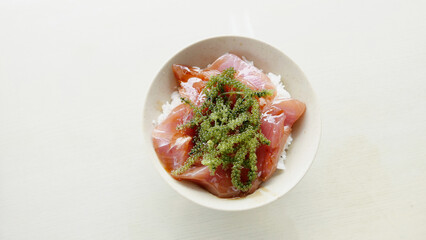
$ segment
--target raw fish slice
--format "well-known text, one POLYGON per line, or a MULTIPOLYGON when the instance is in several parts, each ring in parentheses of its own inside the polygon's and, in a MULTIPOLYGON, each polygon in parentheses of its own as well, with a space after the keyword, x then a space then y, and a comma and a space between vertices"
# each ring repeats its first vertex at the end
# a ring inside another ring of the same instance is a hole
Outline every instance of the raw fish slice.
POLYGON ((263 145, 258 148, 257 152, 258 161, 257 166, 260 174, 259 177, 263 182, 270 178, 275 171, 277 166, 277 163, 281 154, 284 149, 285 143, 291 132, 291 128, 294 122, 301 117, 305 110, 305 104, 295 99, 276 99, 271 106, 263 111, 261 119, 261 125, 262 133, 271 141, 270 145, 263 145))
POLYGON ((182 97, 188 99, 196 105, 200 105, 204 100, 205 95, 201 93, 204 88, 206 83, 209 79, 212 76, 220 74, 220 72, 216 70, 202 70, 197 67, 190 67, 183 65, 173 64, 172 68, 176 79, 179 85, 179 92, 182 97))
POLYGON ((177 79, 178 83, 182 82, 186 82, 191 78, 195 77, 199 78, 204 81, 208 81, 211 76, 215 75, 220 74, 220 71, 216 70, 211 70, 207 69, 203 70, 197 67, 191 67, 184 65, 177 64, 173 64, 172 67, 173 72, 176 79, 177 79))
POLYGON ((218 70, 221 72, 229 67, 233 67, 237 71, 235 77, 249 87, 254 90, 273 90, 273 95, 266 98, 273 99, 276 94, 276 89, 274 85, 270 79, 259 69, 243 60, 239 57, 235 55, 230 53, 226 53, 220 57, 214 62, 209 66, 205 69, 212 70, 218 70))
POLYGON ((190 129, 186 131, 182 131, 176 130, 176 127, 188 121, 192 118, 192 111, 189 106, 185 104, 182 104, 175 107, 166 119, 154 128, 152 136, 153 145, 158 157, 166 170, 170 172, 172 170, 177 168, 183 164, 188 157, 189 152, 193 146, 192 139, 194 135, 194 131, 190 129))
POLYGON ((261 182, 261 181, 256 179, 253 183, 252 188, 246 192, 242 192, 233 186, 231 180, 231 169, 224 170, 220 167, 217 168, 215 175, 211 176, 209 170, 207 166, 200 165, 193 167, 181 175, 175 178, 181 180, 188 180, 196 183, 200 185, 213 194, 219 197, 224 198, 228 198, 241 196, 249 194, 253 192, 257 189, 261 182))
POLYGON ((291 127, 303 114, 305 112, 306 106, 304 103, 297 100, 295 99, 282 98, 278 99, 275 99, 273 104, 278 108, 283 110, 286 116, 286 119, 284 125, 287 126, 291 127))

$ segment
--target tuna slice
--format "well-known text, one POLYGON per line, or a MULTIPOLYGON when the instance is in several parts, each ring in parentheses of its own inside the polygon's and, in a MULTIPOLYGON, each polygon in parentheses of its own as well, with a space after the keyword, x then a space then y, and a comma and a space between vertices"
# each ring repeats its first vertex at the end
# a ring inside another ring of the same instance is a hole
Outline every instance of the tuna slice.
POLYGON ((188 157, 188 154, 193 145, 192 143, 193 131, 178 131, 176 127, 192 118, 192 111, 188 105, 181 104, 174 108, 165 120, 155 127, 152 134, 153 143, 156 153, 165 169, 170 172, 172 170, 182 165, 188 157))
POLYGON ((256 152, 258 159, 257 167, 260 174, 258 176, 263 182, 270 178, 276 169, 279 158, 283 150, 287 139, 291 132, 291 128, 293 124, 305 111, 305 104, 295 99, 275 99, 270 107, 266 108, 263 112, 261 118, 261 125, 262 133, 271 141, 271 145, 262 145, 256 152))
MULTIPOLYGON (((270 146, 263 145, 256 152, 258 160, 258 178, 254 181, 251 189, 246 192, 242 192, 234 187, 231 182, 231 169, 224 170, 220 166, 212 177, 207 167, 198 162, 186 172, 176 177, 177 180, 186 180, 194 182, 203 187, 216 196, 226 198, 243 196, 254 192, 262 182, 270 178, 276 169, 277 163, 287 139, 291 132, 291 128, 294 123, 305 112, 305 104, 294 99, 275 98, 276 89, 268 77, 260 70, 235 55, 226 53, 205 69, 174 64, 172 68, 178 83, 180 95, 199 105, 204 101, 203 88, 210 77, 218 74, 225 69, 233 66, 236 71, 236 78, 249 87, 255 90, 269 89, 274 91, 274 95, 266 100, 271 104, 265 104, 262 109, 261 122, 261 131, 271 142, 270 146)), ((192 111, 187 105, 181 104, 175 108, 165 120, 156 126, 152 134, 153 144, 157 154, 165 169, 169 172, 181 166, 189 156, 189 152, 193 146, 192 139, 195 132, 191 130, 183 131, 177 131, 176 127, 192 118, 192 111)), ((245 177, 243 171, 242 176, 243 182, 245 177)))
POLYGON ((229 67, 233 67, 237 72, 235 78, 239 80, 247 86, 254 90, 273 90, 273 95, 268 98, 273 99, 276 94, 276 90, 274 85, 272 82, 263 71, 257 68, 250 63, 243 60, 239 57, 235 55, 230 53, 226 53, 220 57, 208 67, 205 69, 210 70, 217 70, 221 72, 229 67))
POLYGON ((177 79, 179 86, 179 94, 183 97, 189 100, 199 106, 204 100, 204 94, 201 94, 206 82, 208 81, 210 77, 221 73, 217 70, 202 70, 197 67, 190 67, 183 65, 173 64, 172 68, 176 79, 177 79))

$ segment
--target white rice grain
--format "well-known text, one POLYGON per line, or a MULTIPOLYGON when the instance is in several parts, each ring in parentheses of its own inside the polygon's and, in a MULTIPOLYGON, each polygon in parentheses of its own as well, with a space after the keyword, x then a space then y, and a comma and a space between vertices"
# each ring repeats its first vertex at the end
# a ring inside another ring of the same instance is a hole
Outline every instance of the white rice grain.
MULTIPOLYGON (((277 94, 276 98, 291 98, 291 96, 288 91, 286 91, 284 86, 282 82, 281 81, 281 76, 270 72, 267 75, 270 79, 276 88, 277 90, 277 94)), ((293 139, 291 134, 290 134, 286 141, 285 146, 283 152, 282 152, 277 164, 277 169, 285 170, 285 166, 284 162, 286 159, 286 152, 290 145, 293 139)), ((283 127, 288 129, 288 126, 283 127)))
POLYGON ((174 108, 181 104, 181 100, 178 91, 174 91, 171 95, 171 99, 170 102, 167 102, 162 105, 162 112, 158 117, 156 122, 154 119, 153 124, 156 125, 157 125, 164 121, 174 108))

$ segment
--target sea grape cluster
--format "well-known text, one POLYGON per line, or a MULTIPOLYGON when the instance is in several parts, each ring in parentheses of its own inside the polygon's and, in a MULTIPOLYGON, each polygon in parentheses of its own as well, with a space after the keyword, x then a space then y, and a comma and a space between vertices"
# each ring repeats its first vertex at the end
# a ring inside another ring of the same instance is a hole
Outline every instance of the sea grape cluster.
POLYGON ((181 174, 189 169, 198 161, 209 168, 211 176, 215 174, 216 169, 220 166, 224 169, 232 168, 231 173, 232 182, 233 186, 242 191, 248 191, 251 187, 253 182, 257 176, 257 160, 256 151, 259 146, 265 144, 269 145, 270 141, 261 133, 260 124, 260 108, 258 99, 272 94, 269 90, 257 91, 253 90, 234 78, 235 71, 232 67, 225 70, 220 74, 210 78, 202 92, 206 97, 201 106, 197 106, 187 99, 181 98, 183 102, 189 105, 193 111, 193 118, 188 122, 178 126, 178 129, 183 130, 187 128, 195 128, 196 134, 193 140, 194 145, 189 154, 189 157, 183 165, 171 173, 176 176, 181 174), (243 167, 248 170, 247 179, 243 182, 241 179, 243 167))

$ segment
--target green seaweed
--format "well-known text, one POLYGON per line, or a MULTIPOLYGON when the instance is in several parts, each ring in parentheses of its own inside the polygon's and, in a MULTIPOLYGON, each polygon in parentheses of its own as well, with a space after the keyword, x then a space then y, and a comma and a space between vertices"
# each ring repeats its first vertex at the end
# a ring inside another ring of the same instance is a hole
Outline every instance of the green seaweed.
POLYGON ((183 102, 191 107, 193 111, 193 118, 188 122, 177 127, 180 131, 188 128, 192 128, 196 130, 196 135, 193 139, 194 146, 189 153, 189 157, 182 166, 172 172, 173 175, 177 176, 187 171, 197 160, 201 160, 201 164, 208 167, 211 175, 215 174, 216 169, 221 165, 224 170, 232 166, 231 176, 233 186, 244 192, 249 190, 257 176, 257 160, 256 151, 258 147, 265 144, 269 146, 270 142, 261 132, 260 125, 260 114, 258 98, 264 97, 272 94, 271 90, 254 91, 239 81, 234 78, 235 71, 232 67, 225 70, 219 75, 211 77, 203 90, 203 94, 207 97, 201 106, 197 106, 187 99, 182 98, 183 102), (244 167, 248 170, 246 182, 242 182, 241 177, 241 172, 244 167))

